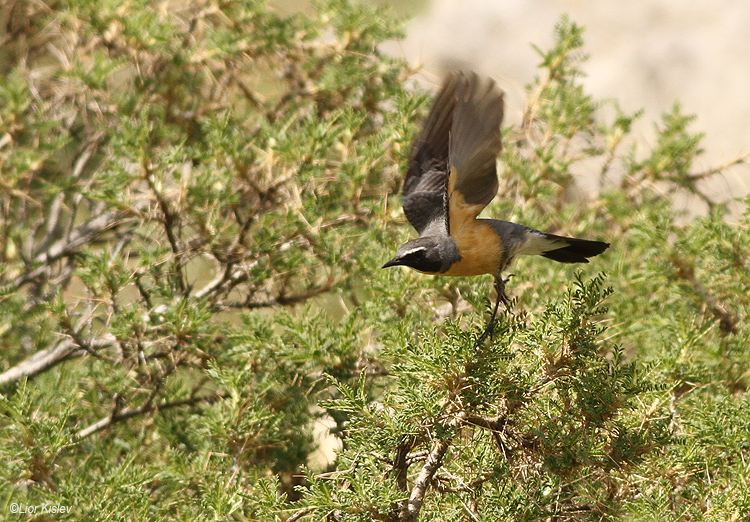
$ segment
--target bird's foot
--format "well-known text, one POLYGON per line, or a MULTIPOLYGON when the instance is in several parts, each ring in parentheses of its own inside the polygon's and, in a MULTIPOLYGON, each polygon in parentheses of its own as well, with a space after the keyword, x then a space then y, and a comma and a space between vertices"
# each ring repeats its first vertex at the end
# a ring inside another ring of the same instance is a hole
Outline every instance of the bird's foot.
POLYGON ((498 301, 500 301, 505 305, 506 309, 511 309, 512 303, 510 299, 505 292, 505 285, 510 279, 515 274, 509 274, 504 278, 499 277, 495 278, 495 288, 498 297, 498 301))
POLYGON ((493 337, 496 317, 500 302, 504 304, 507 310, 510 310, 512 303, 510 299, 505 292, 505 285, 513 274, 510 274, 504 278, 497 276, 495 278, 494 285, 496 292, 496 301, 490 318, 485 329, 478 339, 476 345, 477 348, 483 344, 487 337, 493 337))

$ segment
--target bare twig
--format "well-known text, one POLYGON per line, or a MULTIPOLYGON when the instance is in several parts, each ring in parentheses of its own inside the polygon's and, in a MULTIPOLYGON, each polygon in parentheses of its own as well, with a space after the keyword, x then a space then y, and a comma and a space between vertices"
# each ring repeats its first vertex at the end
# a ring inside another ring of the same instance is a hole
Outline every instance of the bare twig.
POLYGON ((234 308, 243 309, 252 309, 265 308, 279 306, 290 306, 307 300, 329 291, 341 281, 340 279, 330 279, 318 287, 313 288, 306 291, 291 295, 279 295, 264 301, 251 301, 252 295, 246 301, 242 302, 228 301, 230 302, 218 302, 214 304, 217 309, 230 309, 234 308))
POLYGON ((723 306, 717 300, 695 276, 693 267, 688 265, 685 261, 676 256, 672 256, 671 260, 676 269, 677 275, 688 282, 694 293, 704 302, 712 316, 719 321, 719 326, 723 335, 732 334, 736 333, 740 318, 737 314, 723 306))
POLYGON ((184 406, 192 406, 201 403, 212 403, 222 398, 222 395, 195 396, 185 399, 157 404, 155 405, 149 401, 137 407, 120 409, 116 412, 77 432, 75 436, 75 440, 81 440, 114 424, 142 414, 184 406))
POLYGON ((142 167, 145 173, 144 177, 158 204, 163 216, 162 224, 173 254, 173 263, 174 279, 181 294, 186 296, 189 291, 182 273, 184 249, 178 236, 181 226, 181 222, 180 214, 172 209, 170 203, 159 188, 150 167, 144 159, 142 167))
POLYGON ((403 522, 411 522, 416 521, 423 504, 426 491, 436 472, 442 464, 442 460, 450 446, 450 439, 438 441, 430 453, 417 478, 412 489, 409 499, 403 505, 399 520, 403 522))
POLYGON ((314 511, 315 507, 307 507, 299 510, 288 518, 285 522, 295 522, 314 511))
POLYGON ((77 357, 87 353, 91 354, 101 348, 114 344, 116 340, 99 339, 83 340, 79 338, 68 337, 60 340, 52 347, 38 351, 26 359, 0 375, 0 386, 12 383, 24 378, 30 378, 50 369, 62 361, 77 357))
POLYGON ((0 377, 0 386, 15 382, 26 377, 31 377, 45 371, 58 363, 64 359, 77 349, 75 342, 71 339, 63 339, 50 348, 38 351, 28 358, 4 372, 0 377))
POLYGON ((744 153, 727 162, 700 172, 691 173, 686 176, 689 181, 699 181, 713 176, 722 173, 731 168, 746 163, 750 157, 750 153, 744 153))
POLYGON ((63 257, 75 254, 80 246, 89 243, 100 234, 114 227, 129 214, 124 211, 109 211, 95 217, 77 228, 68 239, 56 242, 35 256, 34 263, 39 266, 21 275, 12 282, 11 286, 18 288, 42 276, 50 270, 50 264, 63 257))

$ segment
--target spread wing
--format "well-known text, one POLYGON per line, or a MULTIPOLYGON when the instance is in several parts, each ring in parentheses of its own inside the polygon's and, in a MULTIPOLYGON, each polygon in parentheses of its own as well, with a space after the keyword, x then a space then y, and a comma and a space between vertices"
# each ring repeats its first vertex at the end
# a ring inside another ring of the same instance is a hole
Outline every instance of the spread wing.
POLYGON ((407 218, 417 231, 421 234, 428 224, 438 218, 445 219, 446 213, 446 193, 448 181, 448 168, 450 135, 454 120, 454 114, 459 76, 453 73, 446 77, 427 118, 420 136, 413 143, 402 195, 402 205, 407 218))
POLYGON ((501 125, 504 110, 503 93, 491 79, 481 79, 474 73, 468 73, 460 76, 456 86, 456 100, 450 137, 449 156, 448 204, 451 227, 458 221, 473 220, 497 193, 498 183, 496 168, 496 160, 501 148, 501 125))
POLYGON ((413 144, 402 196, 402 204, 407 218, 420 234, 431 223, 438 219, 455 222, 474 218, 496 195, 498 184, 496 169, 496 159, 501 147, 501 126, 504 106, 502 92, 491 79, 482 80, 475 72, 463 73, 452 73, 447 76, 425 122, 422 132, 413 144))

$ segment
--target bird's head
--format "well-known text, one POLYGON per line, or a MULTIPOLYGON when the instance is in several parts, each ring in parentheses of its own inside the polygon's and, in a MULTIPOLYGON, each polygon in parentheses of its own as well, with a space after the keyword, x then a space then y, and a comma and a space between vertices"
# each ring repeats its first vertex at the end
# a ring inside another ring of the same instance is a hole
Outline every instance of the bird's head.
POLYGON ((446 249, 439 237, 421 237, 408 242, 398 249, 395 255, 391 260, 384 264, 382 268, 401 265, 409 267, 424 273, 434 274, 446 271, 454 260, 448 258, 446 249))

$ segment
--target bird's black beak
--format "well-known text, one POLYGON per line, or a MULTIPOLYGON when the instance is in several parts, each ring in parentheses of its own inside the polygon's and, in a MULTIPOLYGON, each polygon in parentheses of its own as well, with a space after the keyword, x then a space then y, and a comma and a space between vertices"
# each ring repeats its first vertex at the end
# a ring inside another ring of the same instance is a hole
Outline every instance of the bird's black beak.
POLYGON ((382 266, 381 268, 386 268, 403 264, 399 258, 393 258, 382 266))

